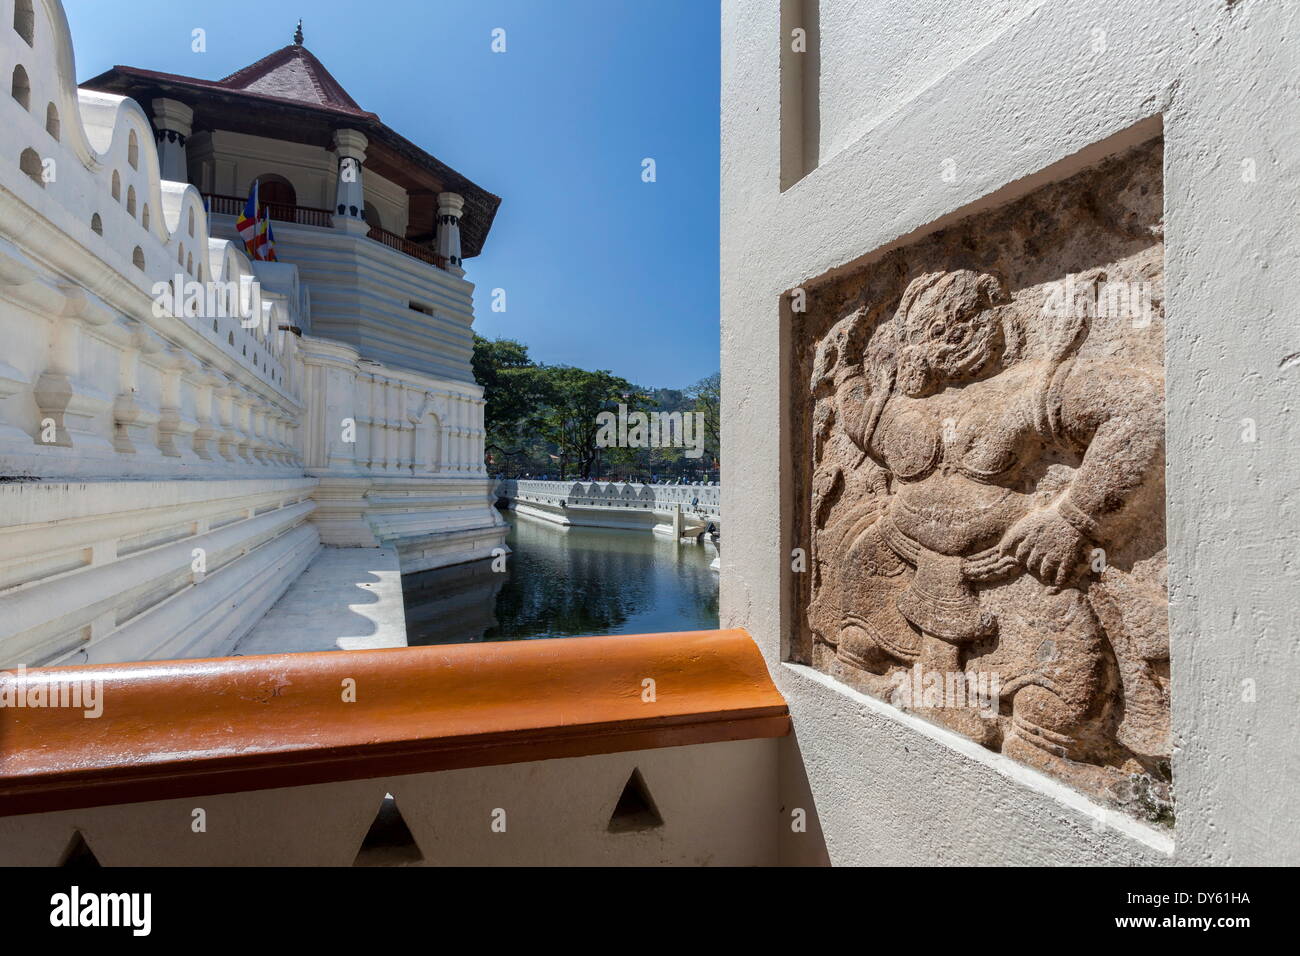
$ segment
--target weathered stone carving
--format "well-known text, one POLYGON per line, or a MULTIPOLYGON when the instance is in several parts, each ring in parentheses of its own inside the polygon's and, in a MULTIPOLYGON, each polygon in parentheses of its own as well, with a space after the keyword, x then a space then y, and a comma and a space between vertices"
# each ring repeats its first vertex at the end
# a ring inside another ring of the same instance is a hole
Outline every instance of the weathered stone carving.
POLYGON ((1164 433, 1159 141, 902 250, 816 295, 802 337, 801 372, 811 387, 811 412, 800 417, 812 456, 801 480, 812 559, 805 592, 807 633, 796 654, 853 685, 929 717, 1017 759, 1158 819, 1169 817, 1168 645, 1163 512, 1164 433))

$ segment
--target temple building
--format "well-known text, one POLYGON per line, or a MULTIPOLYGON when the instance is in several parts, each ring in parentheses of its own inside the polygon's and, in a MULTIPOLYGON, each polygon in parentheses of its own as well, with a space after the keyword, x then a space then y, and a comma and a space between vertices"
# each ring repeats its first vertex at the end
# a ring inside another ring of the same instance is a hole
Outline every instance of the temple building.
MULTIPOLYGON (((721 9, 720 276, 723 484, 689 510, 726 516, 715 629, 467 642, 485 624, 465 596, 496 584, 465 563, 432 595, 409 573, 413 625, 446 618, 462 643, 407 647, 403 573, 504 555, 505 528, 484 466, 483 391, 472 379, 469 260, 482 249, 499 200, 401 137, 357 104, 300 42, 211 82, 119 66, 79 87, 61 0, 0 0, 0 363, 0 866, 907 865, 1054 867, 1029 893, 997 871, 1012 930, 1034 945, 1092 926, 1184 915, 1192 901, 1132 891, 1132 867, 1300 864, 1300 759, 1296 729, 1297 382, 1295 50, 1300 4, 1191 3, 725 0, 721 9), (263 258, 267 226, 242 214, 253 184, 271 210, 276 260, 263 258), (1115 867, 1119 881, 1058 877, 1057 866, 1115 867)), ((686 492, 510 481, 514 509, 567 527, 603 520, 681 536, 686 492)), ((1235 881, 1196 884, 1202 928, 1249 925, 1251 900, 1235 881)), ((573 588, 560 562, 537 579, 566 598, 650 628, 663 618, 626 614, 607 590, 573 588)), ((219 894, 195 925, 244 925, 219 894)), ((914 890, 909 905, 919 915, 956 896, 914 890)), ((917 924, 891 897, 876 923, 917 924)))
POLYGON ((234 223, 256 182, 273 218, 278 258, 296 265, 312 301, 310 332, 356 346, 362 358, 470 384, 472 287, 464 281, 463 260, 480 254, 501 200, 413 144, 358 104, 304 45, 300 26, 293 43, 218 81, 209 81, 120 65, 84 83, 84 88, 127 96, 144 106, 152 121, 163 179, 194 184, 206 202, 214 237, 235 238, 234 223), (394 257, 378 245, 403 254, 394 257))
MULTIPOLYGON (((7 344, 0 366, 0 485, 4 498, 0 542, 0 666, 192 657, 234 652, 304 571, 328 555, 333 591, 388 581, 374 621, 361 615, 352 629, 366 647, 405 643, 399 575, 487 557, 504 545, 505 531, 484 466, 483 397, 471 371, 473 290, 463 264, 482 250, 500 199, 415 145, 358 104, 302 42, 301 23, 292 43, 223 79, 207 80, 119 65, 78 87, 66 20, 59 4, 16 0, 0 39, 9 94, 0 99, 7 145, 0 169, 0 329, 7 344), (248 247, 236 226, 255 187, 274 242, 274 257, 248 247)), ((252 646, 265 651, 353 646, 315 628, 327 612, 297 623, 292 644, 274 630, 252 646)))

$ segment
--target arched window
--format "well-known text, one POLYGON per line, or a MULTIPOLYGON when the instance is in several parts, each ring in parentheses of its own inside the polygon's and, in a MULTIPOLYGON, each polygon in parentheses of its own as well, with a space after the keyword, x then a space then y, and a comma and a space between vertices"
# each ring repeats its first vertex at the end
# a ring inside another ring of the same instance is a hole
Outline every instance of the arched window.
POLYGON ((49 135, 57 141, 60 139, 60 119, 58 111, 55 104, 51 103, 47 104, 46 119, 46 130, 49 135))
POLYGON ((136 210, 136 195, 134 186, 129 186, 127 193, 127 201, 126 205, 128 214, 134 217, 136 210))
POLYGON ((111 194, 114 200, 121 201, 121 177, 115 169, 112 174, 111 185, 111 194))
POLYGON ((191 274, 193 274, 193 259, 192 254, 187 254, 186 261, 186 271, 191 274))
POLYGON ((91 221, 91 229, 97 234, 102 236, 103 232, 102 219, 98 213, 93 213, 91 221))
POLYGON ((143 250, 138 246, 133 249, 132 258, 133 264, 142 271, 145 269, 145 259, 143 250))
POLYGON ((150 221, 150 214, 148 204, 144 203, 142 206, 141 223, 143 228, 148 228, 150 221))
POLYGON ((15 30, 29 46, 34 46, 34 32, 35 18, 32 0, 15 0, 13 26, 15 30))
POLYGON ((182 243, 178 248, 177 258, 177 262, 178 266, 184 266, 184 247, 182 243))
POLYGON ((44 189, 45 184, 42 172, 42 162, 38 153, 34 149, 28 148, 23 150, 20 157, 20 169, 44 189))
POLYGON ((373 227, 383 229, 383 223, 377 208, 370 202, 364 203, 364 219, 366 223, 373 227))
POLYGON ((128 146, 128 163, 134 169, 138 169, 139 149, 138 137, 134 129, 129 131, 128 146))
POLYGON ((194 209, 190 208, 188 212, 188 232, 191 237, 194 237, 195 231, 195 218, 194 209))
POLYGON ((295 188, 286 178, 277 174, 272 173, 260 175, 257 179, 260 203, 269 208, 272 218, 293 221, 292 208, 297 205, 295 188))
POLYGON ((22 65, 18 64, 13 69, 11 83, 11 95, 25 109, 30 110, 30 96, 31 92, 30 83, 27 72, 22 65))

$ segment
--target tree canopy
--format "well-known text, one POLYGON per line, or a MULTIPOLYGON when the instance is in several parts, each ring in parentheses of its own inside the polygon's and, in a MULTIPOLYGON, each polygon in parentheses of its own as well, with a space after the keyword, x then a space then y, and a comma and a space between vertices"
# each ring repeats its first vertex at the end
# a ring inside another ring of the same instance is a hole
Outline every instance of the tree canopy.
POLYGON ((571 366, 533 363, 526 345, 510 339, 489 340, 475 334, 473 362, 474 377, 484 389, 486 442, 491 470, 515 474, 554 474, 561 479, 570 475, 590 479, 609 476, 647 479, 652 476, 702 478, 716 465, 718 453, 718 375, 712 375, 686 390, 642 388, 606 370, 591 371, 571 366), (600 447, 600 413, 623 414, 654 410, 703 413, 704 457, 687 458, 682 447, 641 448, 600 447))

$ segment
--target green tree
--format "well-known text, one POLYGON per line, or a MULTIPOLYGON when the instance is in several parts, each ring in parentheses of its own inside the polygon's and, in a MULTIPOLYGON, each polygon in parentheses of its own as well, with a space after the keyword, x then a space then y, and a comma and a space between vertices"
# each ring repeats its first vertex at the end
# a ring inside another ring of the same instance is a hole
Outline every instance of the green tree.
POLYGON ((687 390, 687 394, 694 400, 694 410, 702 412, 704 416, 705 438, 705 454, 715 459, 720 459, 720 408, 721 388, 720 373, 714 373, 696 383, 687 390))
POLYGON ((718 375, 710 376, 688 389, 643 389, 605 370, 590 371, 565 365, 538 365, 529 357, 527 345, 508 339, 490 340, 475 334, 472 364, 475 378, 484 387, 486 446, 497 464, 509 472, 553 472, 556 459, 563 478, 573 464, 579 478, 598 479, 604 465, 620 476, 648 478, 653 474, 688 477, 707 467, 711 456, 716 457, 718 446, 718 375), (648 448, 602 448, 597 445, 600 412, 616 412, 621 403, 629 413, 657 408, 670 412, 703 411, 705 430, 705 460, 685 459, 682 447, 648 448))
POLYGON ((523 447, 529 443, 528 427, 537 412, 539 400, 536 366, 529 357, 527 346, 515 340, 505 339, 489 340, 475 333, 472 367, 476 381, 484 388, 484 427, 486 434, 486 446, 512 456, 526 454, 523 447))
POLYGON ((557 449, 562 480, 570 462, 576 464, 578 477, 591 478, 597 472, 602 449, 596 444, 600 427, 598 415, 606 410, 616 412, 620 402, 632 410, 643 407, 647 398, 631 383, 605 370, 589 371, 569 366, 537 366, 533 373, 539 384, 538 392, 542 400, 542 409, 533 421, 537 434, 557 449))

